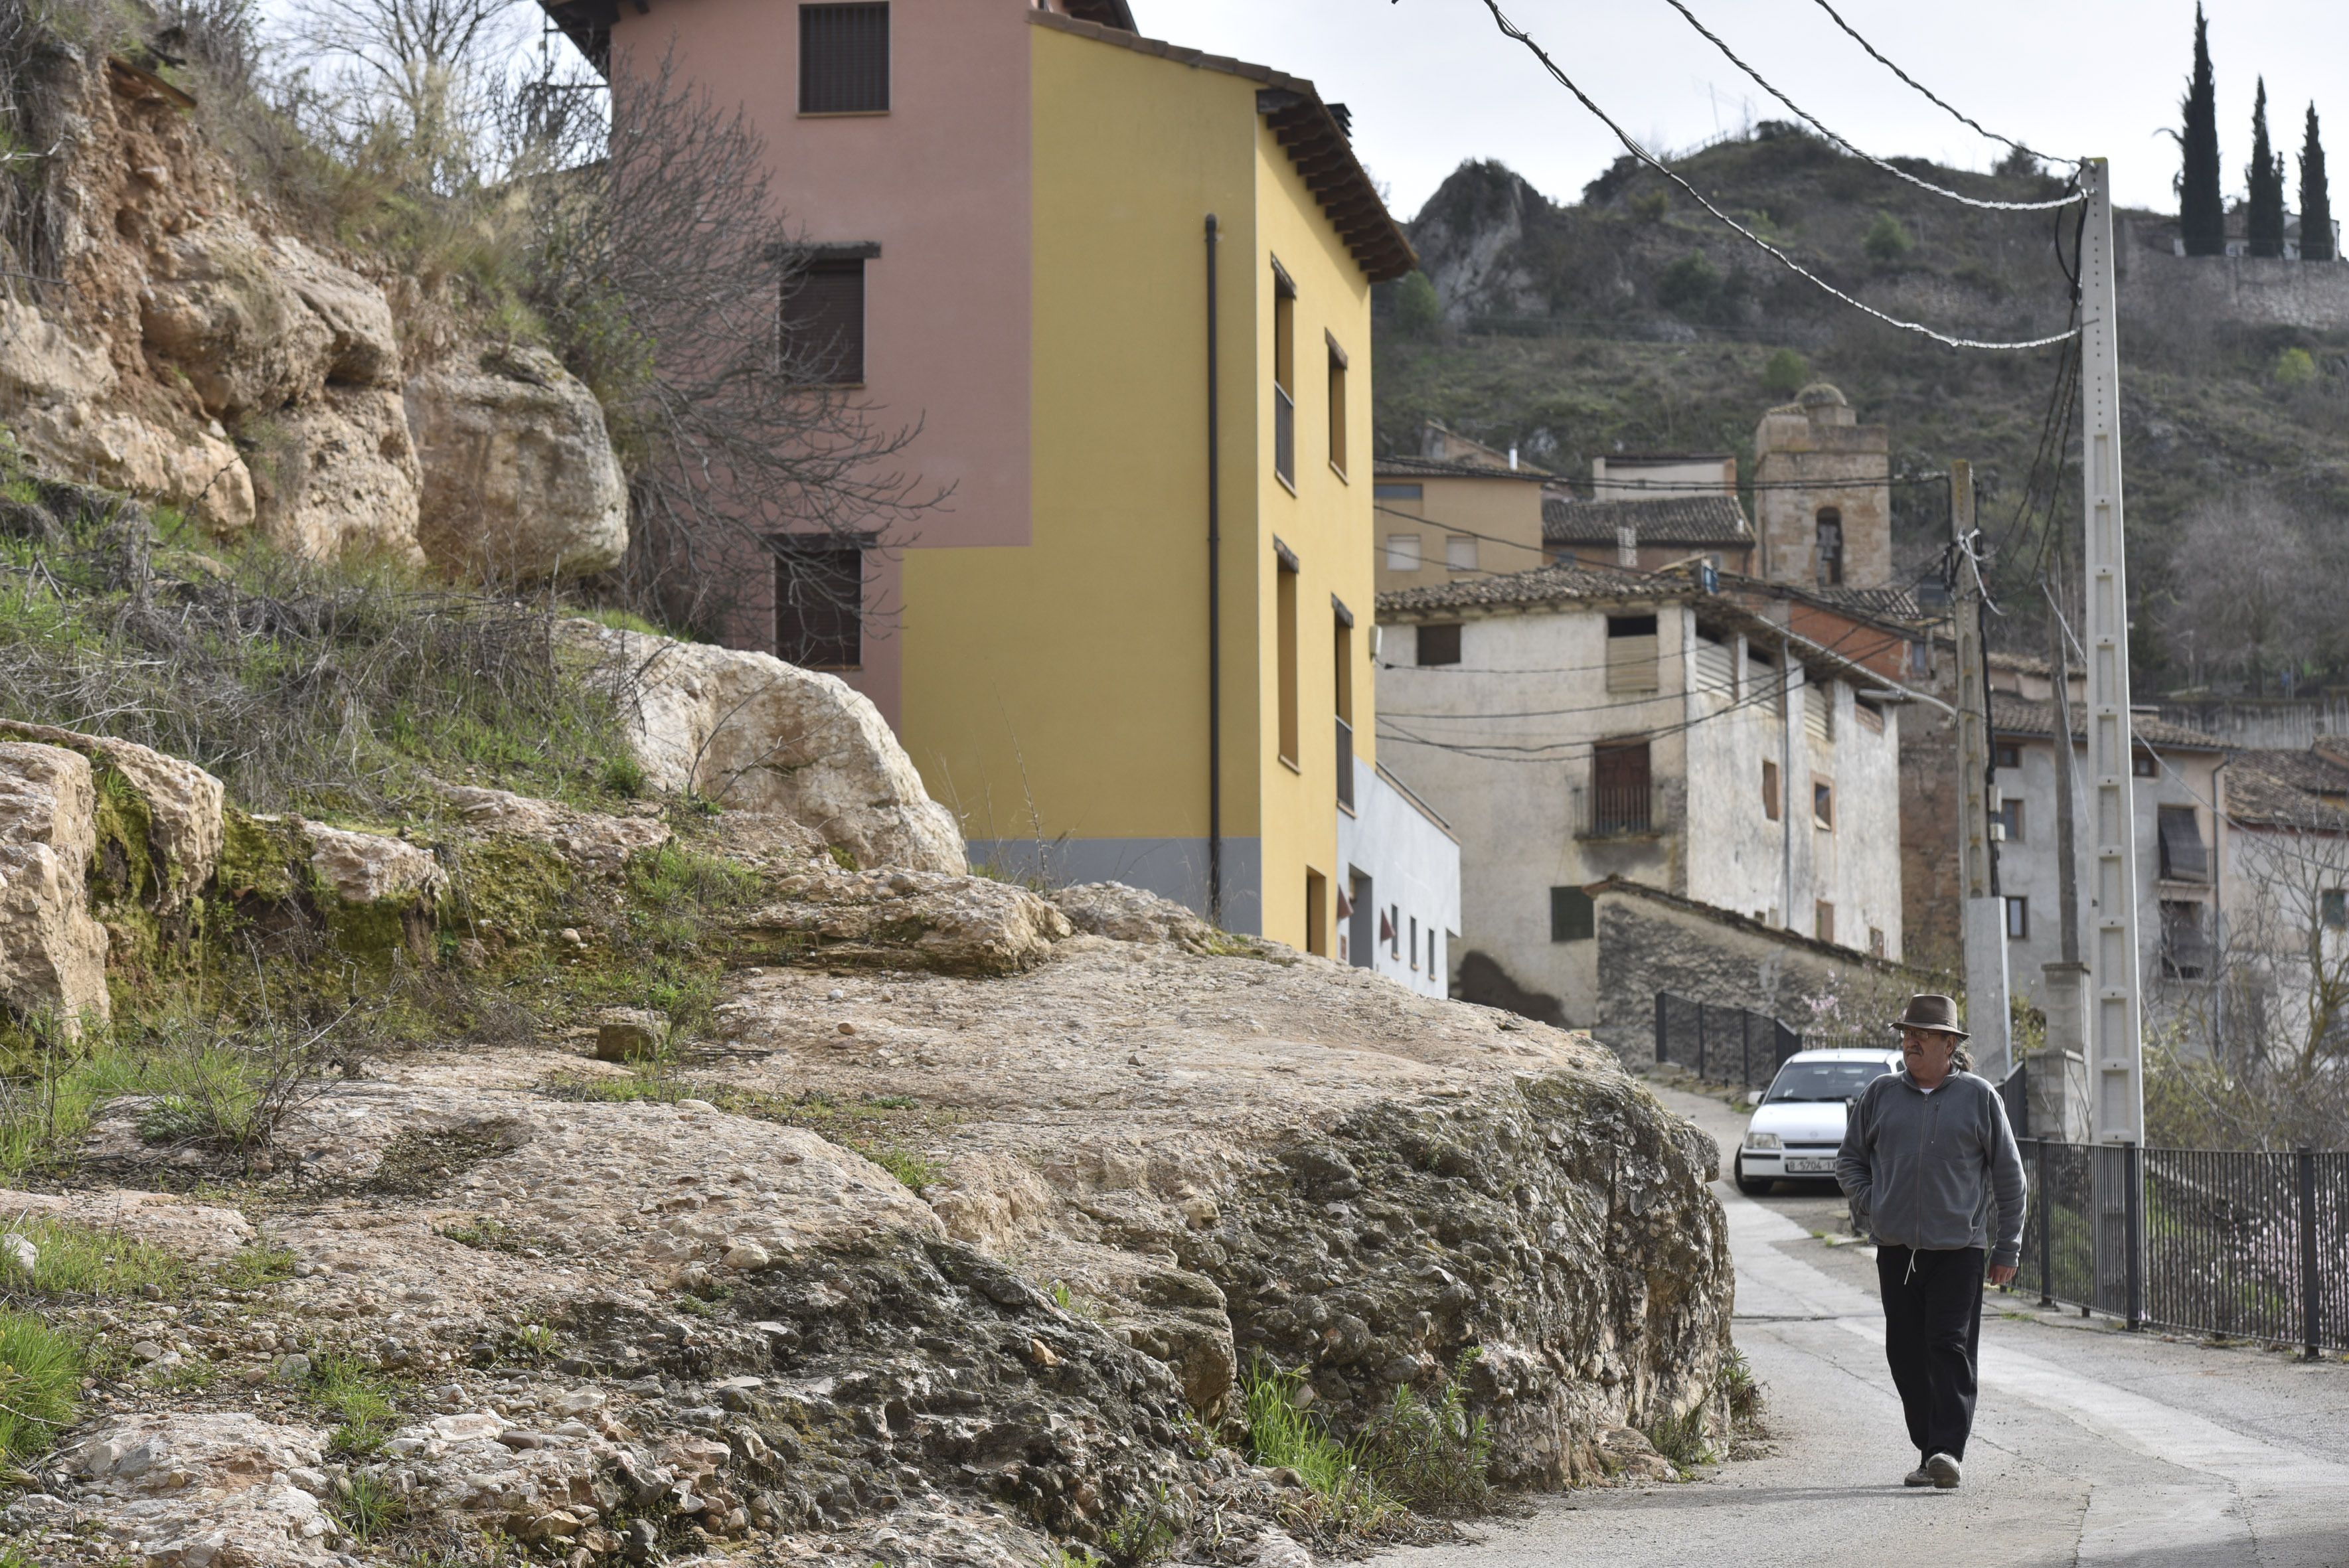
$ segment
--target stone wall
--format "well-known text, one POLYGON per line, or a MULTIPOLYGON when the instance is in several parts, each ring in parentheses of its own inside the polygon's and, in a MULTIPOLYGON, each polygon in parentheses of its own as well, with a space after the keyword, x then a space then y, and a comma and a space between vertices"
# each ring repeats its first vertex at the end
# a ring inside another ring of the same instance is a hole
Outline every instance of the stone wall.
POLYGON ((2240 324, 2329 330, 2349 329, 2349 263, 2244 257, 2182 257, 2123 246, 2116 252, 2122 262, 2118 281, 2124 332, 2128 321, 2220 319, 2240 324))
POLYGON ((1816 1004, 1828 1005, 1824 1027, 1862 1029, 1872 1018, 1897 1016, 1899 999, 1918 987, 1903 966, 1764 925, 1757 921, 1635 884, 1612 881, 1594 888, 1599 1014, 1592 1035, 1634 1066, 1652 1061, 1654 995, 1658 992, 1769 1014, 1797 1028, 1811 1026, 1816 1004))

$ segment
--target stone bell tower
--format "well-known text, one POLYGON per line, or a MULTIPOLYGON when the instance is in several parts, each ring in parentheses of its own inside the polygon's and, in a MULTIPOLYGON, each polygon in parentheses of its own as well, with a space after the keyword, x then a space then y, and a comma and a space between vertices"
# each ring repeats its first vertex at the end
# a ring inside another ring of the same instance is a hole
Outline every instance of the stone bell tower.
POLYGON ((1769 409, 1758 424, 1754 439, 1754 521, 1760 550, 1760 574, 1767 581, 1798 586, 1874 588, 1887 586, 1891 578, 1889 437, 1885 426, 1859 424, 1843 395, 1832 385, 1817 382, 1802 389, 1794 402, 1769 409))

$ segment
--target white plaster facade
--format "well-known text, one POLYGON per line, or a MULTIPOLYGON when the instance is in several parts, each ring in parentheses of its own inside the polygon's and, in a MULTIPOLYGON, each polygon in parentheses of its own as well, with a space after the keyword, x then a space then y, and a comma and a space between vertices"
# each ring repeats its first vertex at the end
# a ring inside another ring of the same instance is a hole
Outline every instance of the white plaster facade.
POLYGON ((1829 941, 1897 959, 1901 952, 1898 729, 1892 683, 1785 633, 1733 603, 1666 580, 1563 567, 1448 590, 1382 597, 1381 749, 1452 825, 1461 842, 1463 893, 1454 987, 1473 954, 1581 1027, 1595 1022, 1599 984, 1595 940, 1579 934, 1586 887, 1615 875, 1810 936, 1831 920, 1829 941), (1645 819, 1620 800, 1622 770, 1600 761, 1601 748, 1645 743, 1648 780, 1645 819), (1420 625, 1458 625, 1458 662, 1422 665, 1413 655, 1420 625), (1781 795, 1775 816, 1764 798, 1765 762, 1781 795), (1782 686, 1791 680, 1794 717, 1791 749, 1782 686), (1826 788, 1822 826, 1811 811, 1815 784, 1826 788), (1653 617, 1652 641, 1632 630, 1653 617))
POLYGON ((1440 997, 1447 995, 1450 957, 1461 928, 1462 848, 1448 825, 1430 806, 1384 769, 1357 765, 1353 811, 1339 813, 1338 849, 1344 901, 1338 926, 1339 960, 1371 970, 1417 993, 1440 997))
MULTIPOLYGON (((2131 779, 2138 902, 2137 912, 2141 983, 2149 1004, 2176 1003, 2183 993, 2213 978, 2220 934, 2221 856, 2215 807, 2224 751, 2214 738, 2139 714, 2133 720, 2136 764, 2131 779), (2185 833, 2189 826, 2202 865, 2195 869, 2185 833), (2174 841, 2167 858, 2162 841, 2165 820, 2174 841)), ((1995 783, 2007 808, 1997 853, 1999 893, 2007 900, 2009 993, 2044 1007, 2044 969, 2062 956, 2055 756, 2048 678, 2043 674, 2017 678, 1994 665, 1992 702, 1995 783)), ((2087 825, 2086 748, 2084 731, 2075 740, 2075 872, 2083 954, 2095 920, 2092 835, 2087 825)), ((2078 724, 2085 712, 2083 682, 2074 677, 2074 719, 2078 724)))

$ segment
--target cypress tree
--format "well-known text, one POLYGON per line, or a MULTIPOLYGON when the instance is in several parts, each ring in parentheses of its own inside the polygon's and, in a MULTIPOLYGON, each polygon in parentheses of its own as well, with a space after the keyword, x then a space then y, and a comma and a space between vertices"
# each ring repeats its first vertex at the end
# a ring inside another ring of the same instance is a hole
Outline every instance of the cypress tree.
POLYGON ((2306 113, 2304 140, 2299 161, 2299 201, 2302 236, 2299 254, 2303 261, 2330 261, 2337 259, 2323 154, 2320 138, 2318 118, 2312 102, 2306 113))
POLYGON ((2281 159, 2272 152, 2266 119, 2263 77, 2257 87, 2252 126, 2253 139, 2251 160, 2246 171, 2249 192, 2247 207, 2247 251, 2251 256, 2280 258, 2283 254, 2284 220, 2282 168, 2281 159))
POLYGON ((2215 87, 2207 40, 2207 20, 2199 4, 2195 27, 2194 65, 2189 92, 2182 104, 2183 128, 2180 136, 2182 164, 2179 185, 2181 234, 2188 255, 2221 255, 2225 250, 2225 221, 2220 188, 2220 163, 2216 120, 2215 87))

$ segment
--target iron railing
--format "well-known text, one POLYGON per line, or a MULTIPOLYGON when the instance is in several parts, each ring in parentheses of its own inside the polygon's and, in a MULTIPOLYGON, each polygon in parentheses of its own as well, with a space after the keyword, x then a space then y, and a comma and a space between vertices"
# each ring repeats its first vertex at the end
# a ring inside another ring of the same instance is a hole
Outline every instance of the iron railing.
POLYGON ((1343 717, 1335 719, 1337 800, 1341 806, 1352 810, 1356 802, 1355 774, 1355 760, 1352 727, 1343 717))
POLYGON ((1655 1047, 1657 1062, 1684 1067, 1703 1079, 1758 1088, 1767 1087, 1785 1060, 1804 1047, 1802 1037, 1773 1016, 1746 1009, 1693 1000, 1660 991, 1655 995, 1655 1047))
POLYGON ((2153 1327, 2298 1346, 2311 1357, 2349 1346, 2349 1152, 2190 1150, 2024 1140, 2022 1146, 2032 1189, 2017 1291, 2036 1287, 2043 1305, 2064 1304, 2122 1317, 2131 1328, 2153 1327))
POLYGON ((1658 810, 1653 782, 1611 783, 1571 787, 1572 830, 1579 840, 1644 836, 1662 830, 1662 813, 1658 810))

